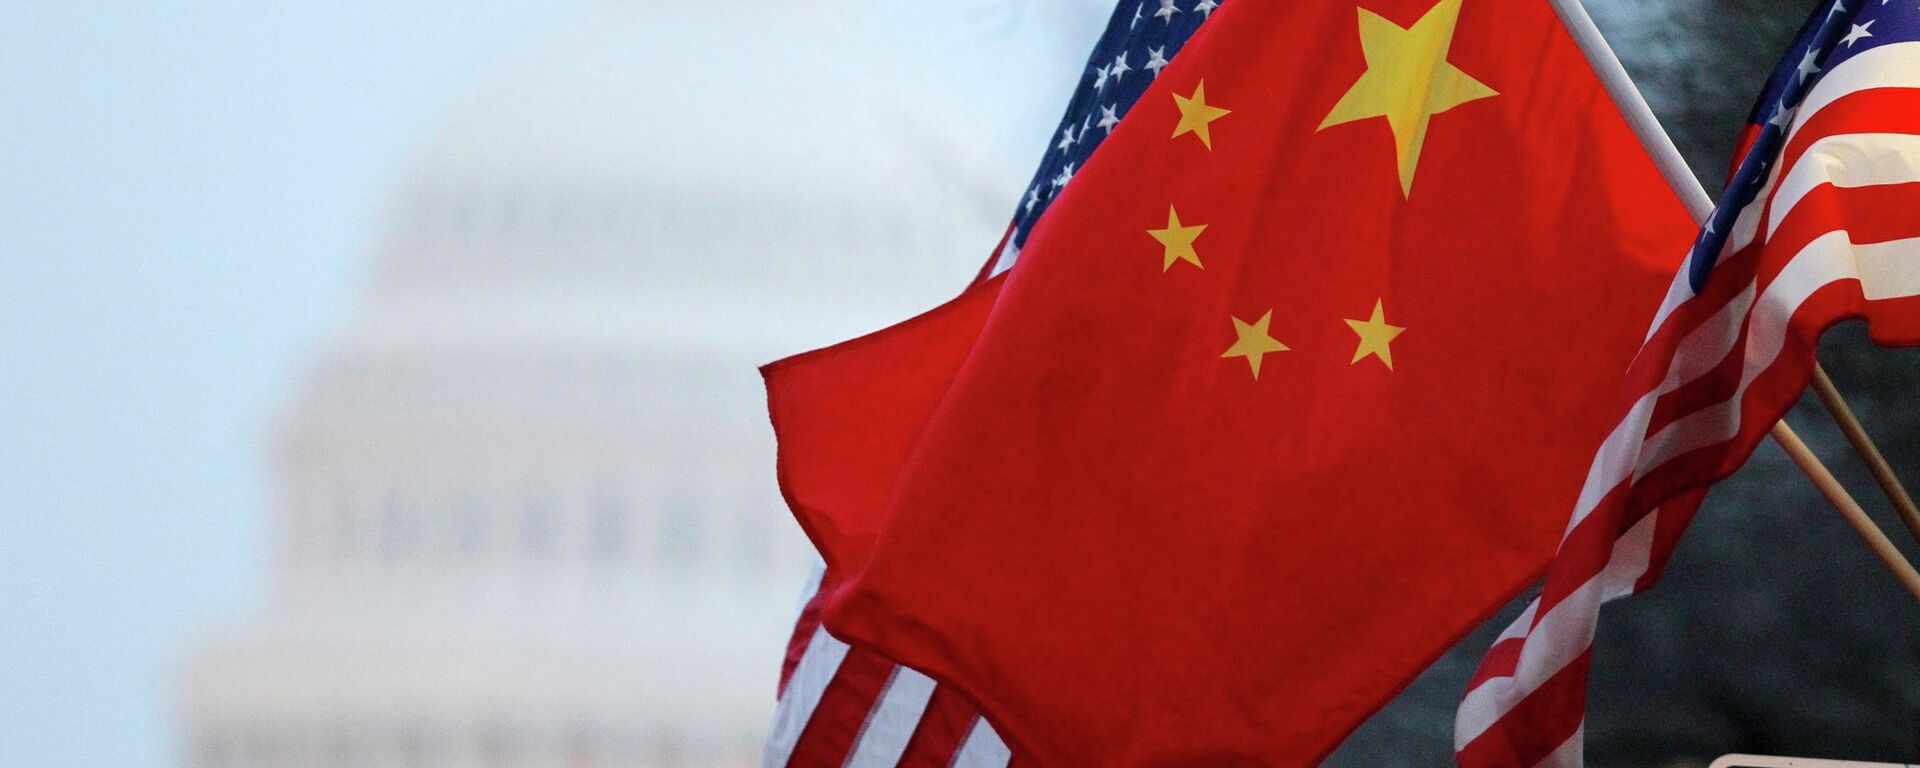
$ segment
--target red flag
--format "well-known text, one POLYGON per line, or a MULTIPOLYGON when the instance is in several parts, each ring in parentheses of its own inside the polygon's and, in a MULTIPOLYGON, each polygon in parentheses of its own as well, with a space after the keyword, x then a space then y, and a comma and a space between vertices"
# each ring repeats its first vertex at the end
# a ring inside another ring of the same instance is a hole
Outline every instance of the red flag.
POLYGON ((1618 424, 1599 445, 1542 590, 1487 650, 1456 715, 1456 763, 1466 768, 1576 768, 1583 763, 1586 682, 1601 604, 1648 589, 1656 582, 1711 484, 1734 473, 1804 392, 1816 369, 1815 352, 1824 330, 1846 319, 1865 319, 1872 339, 1887 346, 1920 346, 1920 221, 1907 213, 1920 203, 1920 165, 1908 161, 1920 132, 1920 8, 1866 4, 1853 8, 1817 7, 1760 92, 1721 199, 1672 284, 1612 409, 1618 424), (1857 35, 1876 22, 1887 35, 1857 35))
POLYGON ((1012 273, 904 326, 768 368, 787 498, 829 563, 825 623, 835 634, 929 673, 975 700, 1017 755, 1041 765, 1311 765, 1460 635, 1536 577, 1552 550, 1625 368, 1693 228, 1546 3, 1535 0, 1320 0, 1222 6, 1042 218, 1012 273))

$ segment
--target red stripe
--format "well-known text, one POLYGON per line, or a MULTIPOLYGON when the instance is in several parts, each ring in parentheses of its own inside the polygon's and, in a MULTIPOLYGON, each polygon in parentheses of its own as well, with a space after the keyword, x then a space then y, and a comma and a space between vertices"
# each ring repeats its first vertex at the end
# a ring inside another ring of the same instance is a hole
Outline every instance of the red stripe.
POLYGON ((1651 546, 1650 559, 1647 569, 1635 583, 1634 591, 1639 592, 1649 588, 1658 580, 1677 545, 1681 535, 1687 527, 1707 492, 1707 488, 1700 488, 1663 502, 1658 508, 1653 541, 1651 546))
POLYGON ((1858 314, 1862 304, 1858 281, 1841 279, 1812 292, 1790 318, 1786 338, 1775 362, 1757 375, 1740 399, 1738 428, 1730 439, 1677 456, 1646 473, 1627 502, 1629 511, 1649 509, 1681 493, 1713 483, 1737 471, 1775 423, 1802 394, 1811 376, 1815 340, 1826 327, 1858 314))
MULTIPOLYGON (((1842 220, 1848 210, 1920 210, 1920 183, 1854 188, 1818 187, 1797 206, 1774 240, 1763 248, 1748 249, 1761 252, 1760 284, 1770 285, 1805 244, 1838 228, 1856 225, 1842 220)), ((1680 418, 1721 405, 1736 396, 1744 372, 1751 313, 1731 354, 1708 374, 1661 398, 1647 432, 1651 436, 1680 418)), ((1680 462, 1677 456, 1648 471, 1634 505, 1659 503, 1671 494, 1697 484, 1702 475, 1718 479, 1735 470, 1752 449, 1736 450, 1741 440, 1714 445, 1707 456, 1696 456, 1680 462)), ((1857 300, 1837 299, 1838 303, 1822 311, 1811 295, 1790 320, 1788 338, 1774 364, 1760 376, 1779 376, 1772 369, 1803 356, 1810 360, 1816 336, 1807 336, 1800 327, 1814 322, 1823 328, 1833 321, 1816 321, 1819 317, 1857 311, 1857 300)), ((1861 220, 1850 236, 1863 244, 1919 236, 1920 228, 1902 217, 1880 216, 1861 220)), ((1740 432, 1756 443, 1772 422, 1754 419, 1753 413, 1781 412, 1791 404, 1791 397, 1783 404, 1742 395, 1740 432)), ((1816 295, 1831 289, 1820 288, 1816 295)))
POLYGON ((911 738, 896 768, 947 768, 952 762, 962 742, 978 717, 977 708, 961 694, 950 686, 938 685, 935 689, 911 738))
POLYGON ((1874 342, 1883 346, 1911 346, 1920 345, 1920 297, 1903 297, 1899 298, 1866 301, 1866 310, 1869 321, 1869 336, 1874 342))
POLYGON ((1621 506, 1630 490, 1630 485, 1624 482, 1609 491, 1586 517, 1568 533, 1549 569, 1548 577, 1539 596, 1540 604, 1534 619, 1536 625, 1568 596, 1603 571, 1610 559, 1614 543, 1631 524, 1621 518, 1621 506))
POLYGON ((839 768, 844 764, 897 665, 876 653, 862 648, 853 648, 846 655, 799 736, 787 766, 791 768, 839 768))
MULTIPOLYGON (((1865 301, 1857 280, 1842 279, 1817 289, 1792 313, 1780 355, 1742 393, 1739 389, 1751 315, 1742 319, 1741 336, 1731 353, 1703 377, 1661 398, 1646 430, 1651 435, 1682 417, 1739 398, 1733 438, 1665 460, 1638 481, 1615 489, 1564 540, 1537 608, 1535 624, 1569 593, 1605 569, 1619 531, 1658 507, 1647 571, 1635 582, 1636 591, 1656 581, 1709 485, 1737 469, 1804 389, 1812 368, 1814 345, 1827 327, 1848 317, 1873 316, 1875 341, 1897 344, 1920 344, 1920 300, 1865 301)), ((1884 242, 1920 235, 1908 218, 1873 214, 1920 208, 1920 183, 1851 189, 1821 186, 1803 198, 1766 246, 1749 247, 1720 265, 1706 292, 1682 304, 1644 346, 1630 373, 1627 403, 1653 390, 1675 363, 1676 344, 1752 280, 1763 290, 1808 242, 1837 229, 1846 229, 1856 243, 1884 242), (1754 269, 1749 275, 1725 273, 1738 261, 1754 269)), ((1590 646, 1456 754, 1461 768, 1533 766, 1568 740, 1582 722, 1590 646)), ((1875 131, 1892 122, 1920 125, 1920 89, 1879 89, 1845 97, 1813 118, 1785 151, 1785 164, 1796 162, 1811 144, 1826 135, 1875 131)), ((1489 651, 1469 690, 1516 670, 1526 639, 1500 641, 1489 651)))
POLYGON ((1780 160, 1782 171, 1789 171, 1813 143, 1828 136, 1857 133, 1915 133, 1914 126, 1920 126, 1920 88, 1875 88, 1855 92, 1837 99, 1822 109, 1805 123, 1783 149, 1780 160))
POLYGON ((1742 131, 1737 141, 1735 150, 1731 156, 1730 164, 1726 174, 1728 182, 1734 177, 1766 127, 1762 124, 1755 124, 1749 123, 1742 131))
POLYGON ((1526 640, 1524 636, 1512 637, 1498 641, 1489 648, 1474 675, 1465 688, 1468 691, 1472 691, 1491 679, 1510 677, 1514 674, 1526 640))
MULTIPOLYGON (((1667 561, 1687 520, 1704 496, 1704 484, 1716 481, 1744 462, 1762 436, 1804 389, 1812 369, 1812 344, 1826 328, 1863 308, 1857 281, 1840 281, 1819 289, 1807 298, 1791 317, 1787 341, 1777 362, 1757 377, 1742 398, 1743 421, 1737 438, 1674 458, 1631 487, 1626 517, 1664 502, 1673 519, 1657 522, 1648 571, 1636 584, 1637 588, 1651 584, 1667 561)), ((1572 663, 1558 671, 1456 754, 1460 768, 1533 766, 1574 733, 1581 721, 1590 646, 1572 663)), ((1575 546, 1571 537, 1559 554, 1560 558, 1602 545, 1582 537, 1585 543, 1575 546)), ((1548 586, 1591 569, 1560 568, 1557 560, 1548 586)), ((1581 523, 1618 512, 1603 506, 1581 523)))
MULTIPOLYGON (((1672 516, 1657 522, 1648 571, 1636 583, 1636 588, 1651 584, 1670 556, 1679 534, 1705 492, 1690 487, 1721 478, 1745 460, 1766 428, 1786 410, 1805 385, 1811 366, 1811 340, 1856 302, 1858 282, 1842 281, 1816 291, 1795 311, 1780 358, 1757 378, 1742 398, 1742 427, 1735 440, 1716 444, 1670 459, 1638 482, 1615 487, 1563 541, 1543 591, 1535 617, 1536 624, 1569 593, 1587 583, 1606 568, 1618 535, 1661 502, 1668 502, 1672 516)), ((1570 737, 1582 719, 1586 652, 1575 663, 1559 670, 1459 754, 1461 767, 1533 765, 1570 737)), ((1468 691, 1495 677, 1512 675, 1522 651, 1507 641, 1490 653, 1468 691)), ((1741 344, 1729 358, 1744 363, 1741 344)))
POLYGON ((818 588, 803 606, 788 644, 783 662, 779 680, 777 696, 784 696, 790 679, 810 644, 811 640, 820 624, 820 613, 824 601, 818 588))
MULTIPOLYGON (((1719 261, 1705 291, 1681 304, 1649 339, 1629 369, 1627 386, 1635 399, 1653 389, 1664 379, 1673 361, 1671 348, 1703 323, 1754 280, 1762 291, 1808 243, 1837 229, 1848 229, 1852 243, 1875 243, 1920 236, 1920 229, 1910 218, 1873 214, 1877 211, 1920 209, 1920 183, 1844 188, 1825 184, 1808 193, 1764 244, 1755 243, 1719 261)), ((1655 432, 1662 424, 1657 421, 1648 432, 1655 432)))
MULTIPOLYGON (((1712 477, 1713 468, 1728 458, 1728 443, 1705 447, 1664 463, 1640 483, 1623 483, 1610 491, 1566 537, 1550 570, 1534 620, 1536 625, 1570 593, 1584 585, 1606 568, 1619 535, 1662 500, 1679 491, 1658 475, 1672 474, 1674 478, 1712 477)), ((1460 754, 1460 765, 1466 768, 1481 765, 1532 765, 1561 744, 1578 726, 1581 701, 1564 701, 1565 691, 1555 691, 1554 686, 1567 686, 1570 673, 1584 686, 1584 669, 1569 673, 1588 657, 1583 653, 1576 664, 1559 670, 1460 754)), ((1662 568, 1680 531, 1703 492, 1694 492, 1675 507, 1674 522, 1656 523, 1654 548, 1650 555, 1650 575, 1662 568)), ((1512 675, 1524 645, 1510 640, 1494 647, 1467 690, 1473 690, 1493 678, 1512 675)), ((1795 313, 1794 331, 1810 318, 1830 314, 1836 307, 1817 292, 1801 308, 1810 314, 1795 313)), ((1778 366, 1790 366, 1798 339, 1790 339, 1778 366)), ((1732 360, 1745 361, 1736 345, 1732 360)), ((1777 386, 1761 390, 1777 397, 1777 386)), ((1791 404, 1791 396, 1779 408, 1780 412, 1791 404)))
MULTIPOLYGON (((1708 294, 1743 287, 1749 280, 1755 283, 1756 301, 1806 244, 1842 225, 1833 211, 1856 206, 1920 205, 1920 184, 1846 189, 1822 185, 1807 195, 1769 243, 1746 247, 1736 255, 1743 272, 1752 265, 1750 275, 1724 281, 1721 285, 1710 285, 1708 294)), ((1677 420, 1730 399, 1736 394, 1744 369, 1744 353, 1752 315, 1751 310, 1742 318, 1739 334, 1726 357, 1706 373, 1660 398, 1650 419, 1646 434, 1653 436, 1677 420)), ((1872 235, 1884 234, 1891 228, 1883 223, 1871 223, 1872 235)), ((1913 225, 1900 225, 1910 235, 1915 234, 1913 225)), ((1716 267, 1716 282, 1720 281, 1720 270, 1716 267)), ((1903 208, 1880 208, 1884 210, 1899 210, 1903 208)))
POLYGON ((1753 277, 1759 256, 1758 250, 1750 248, 1730 255, 1716 264, 1713 275, 1702 292, 1677 306, 1648 339, 1629 367, 1624 384, 1624 397, 1617 407, 1622 419, 1636 400, 1657 388, 1666 378, 1672 366, 1675 352, 1682 341, 1712 318, 1744 290, 1753 277))
POLYGON ((1846 230, 1850 241, 1857 244, 1888 242, 1920 236, 1920 223, 1910 216, 1885 213, 1889 211, 1912 211, 1920 208, 1920 182, 1852 187, 1840 187, 1826 184, 1816 187, 1803 197, 1767 241, 1761 277, 1768 284, 1809 243, 1836 230, 1846 230))
MULTIPOLYGON (((1721 479, 1738 469, 1776 419, 1788 409, 1805 386, 1810 375, 1814 347, 1821 331, 1842 319, 1865 316, 1866 305, 1857 280, 1844 278, 1815 290, 1792 314, 1781 350, 1773 363, 1758 375, 1741 398, 1734 438, 1683 457, 1674 457, 1646 471, 1628 506, 1634 510, 1651 508, 1675 494, 1721 479)), ((1763 269, 1759 279, 1769 285, 1807 242, 1830 231, 1841 212, 1855 210, 1912 210, 1920 206, 1920 183, 1846 189, 1822 185, 1810 194, 1781 228, 1780 237, 1762 249, 1763 269)), ((1746 339, 1744 327, 1740 345, 1710 376, 1661 405, 1661 414, 1670 420, 1723 404, 1732 397, 1744 371, 1746 339)), ((1859 222, 1853 237, 1867 243, 1914 237, 1920 230, 1902 217, 1883 216, 1859 222)), ((1650 434, 1665 424, 1655 424, 1650 434)))
MULTIPOLYGON (((1737 393, 1744 368, 1745 358, 1741 353, 1745 346, 1750 328, 1749 315, 1740 318, 1741 323, 1733 344, 1719 363, 1700 376, 1661 396, 1656 400, 1645 434, 1650 438, 1677 421, 1700 410, 1728 400, 1737 393)), ((1636 463, 1648 457, 1637 457, 1636 463)))
POLYGON ((1727 462, 1734 441, 1729 439, 1673 456, 1651 470, 1634 487, 1625 505, 1630 509, 1654 509, 1676 495, 1718 476, 1717 469, 1727 462))
POLYGON ((1527 696, 1483 733, 1455 753, 1459 768, 1512 768, 1516 766, 1533 766, 1572 736, 1579 728, 1582 721, 1590 654, 1590 647, 1527 696))

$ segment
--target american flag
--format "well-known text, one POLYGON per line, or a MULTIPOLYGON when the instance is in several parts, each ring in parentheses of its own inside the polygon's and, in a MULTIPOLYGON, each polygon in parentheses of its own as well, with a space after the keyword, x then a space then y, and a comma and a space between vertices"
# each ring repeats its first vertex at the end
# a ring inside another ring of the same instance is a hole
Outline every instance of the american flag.
POLYGON ((1768 82, 1749 121, 1732 178, 1656 314, 1648 337, 1626 375, 1619 420, 1596 454, 1541 593, 1493 644, 1469 685, 1456 717, 1456 758, 1462 768, 1581 766, 1586 683, 1597 614, 1602 602, 1643 590, 1653 584, 1709 485, 1735 471, 1804 389, 1810 377, 1819 335, 1841 319, 1865 318, 1876 341, 1889 345, 1920 344, 1920 203, 1920 7, 1910 0, 1836 0, 1818 7, 1768 82))
POLYGON ((982 279, 1002 273, 1015 262, 1035 224, 1126 114, 1147 88, 1221 3, 1217 0, 1122 0, 1089 58, 1081 85, 1077 88, 1037 170, 1016 209, 1008 237, 982 270, 982 279))
MULTIPOLYGON (((764 768, 792 766, 1003 768, 1012 759, 1008 748, 965 696, 865 648, 851 647, 830 635, 820 624, 816 599, 821 574, 817 571, 806 592, 788 650, 775 717, 762 760, 764 768)), ((1017 206, 1007 237, 982 268, 980 280, 1003 273, 1015 263, 1031 229, 1153 81, 1221 3, 1214 0, 1122 0, 1090 56, 1082 78, 1030 184, 1017 206)))

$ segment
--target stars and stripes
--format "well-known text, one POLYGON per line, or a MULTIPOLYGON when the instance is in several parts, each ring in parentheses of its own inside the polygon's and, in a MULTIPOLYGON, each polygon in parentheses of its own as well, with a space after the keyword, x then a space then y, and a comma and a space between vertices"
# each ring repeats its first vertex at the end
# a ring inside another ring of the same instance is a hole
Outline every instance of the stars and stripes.
POLYGON ((1121 0, 1104 34, 1087 60, 1085 79, 1070 101, 1052 147, 1044 157, 1016 214, 1007 241, 991 258, 982 278, 1000 274, 1012 265, 1035 224, 1072 179, 1074 169, 1083 164, 1198 29, 1222 4, 1214 0, 1121 0))
POLYGON ((1920 219, 1910 215, 1920 204, 1920 8, 1909 2, 1842 0, 1818 8, 1763 90, 1742 141, 1742 154, 1726 190, 1674 281, 1626 378, 1619 421, 1597 452, 1541 594, 1488 650, 1455 718, 1457 761, 1464 768, 1561 768, 1581 766, 1585 687, 1597 613, 1603 601, 1645 590, 1657 577, 1709 484, 1735 471, 1808 383, 1819 333, 1839 320, 1863 316, 1881 344, 1920 344, 1920 219))
MULTIPOLYGON (((863 648, 851 647, 830 635, 820 624, 816 599, 820 576, 816 571, 791 639, 781 683, 779 703, 762 762, 766 768, 793 766, 1004 768, 1011 758, 1011 752, 971 703, 951 688, 863 648)), ((1045 156, 1016 208, 1011 232, 981 273, 983 279, 1010 269, 1032 228, 1091 155, 1201 25, 1222 5, 1214 0, 1122 0, 1087 62, 1087 76, 1072 98, 1045 156)))
POLYGON ((979 715, 974 705, 952 689, 936 685, 930 678, 863 648, 854 648, 832 636, 820 625, 815 597, 822 574, 817 570, 803 597, 803 608, 791 642, 774 723, 763 758, 762 766, 894 766, 924 768, 1004 768, 1011 757, 1007 747, 979 715))

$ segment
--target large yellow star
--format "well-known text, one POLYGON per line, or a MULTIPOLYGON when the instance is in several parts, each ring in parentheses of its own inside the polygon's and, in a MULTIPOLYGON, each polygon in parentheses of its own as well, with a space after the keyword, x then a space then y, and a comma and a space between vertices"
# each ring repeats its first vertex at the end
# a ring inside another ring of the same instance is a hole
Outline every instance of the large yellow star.
POLYGON ((1384 321, 1383 303, 1378 299, 1369 320, 1348 319, 1344 320, 1359 337, 1359 344, 1350 362, 1355 364, 1370 356, 1378 357, 1391 371, 1393 367, 1390 343, 1406 328, 1389 324, 1384 321))
POLYGON ((1319 126, 1320 130, 1344 123, 1385 116, 1393 133, 1403 197, 1409 195, 1431 117, 1465 103, 1498 95, 1495 91, 1446 61, 1462 0, 1440 0, 1410 28, 1403 28, 1367 9, 1359 8, 1359 33, 1367 69, 1343 96, 1319 126))
POLYGON ((1207 104, 1205 99, 1204 80, 1198 82, 1192 96, 1185 97, 1173 92, 1172 96, 1181 114, 1171 138, 1176 138, 1190 132, 1195 134, 1207 149, 1211 150, 1210 123, 1230 113, 1230 110, 1207 104))
POLYGON ((1196 225, 1183 225, 1174 207, 1170 205, 1166 229, 1149 229, 1148 233, 1162 244, 1164 252, 1163 273, 1177 261, 1186 261, 1198 268, 1203 268, 1193 244, 1208 226, 1204 224, 1196 225))
POLYGON ((1257 381, 1264 355, 1273 352, 1288 351, 1288 347, 1269 336, 1268 330, 1270 325, 1272 311, 1270 310, 1254 323, 1247 323, 1236 317, 1232 317, 1237 337, 1236 342, 1221 356, 1222 358, 1245 357, 1251 368, 1253 376, 1257 381))

